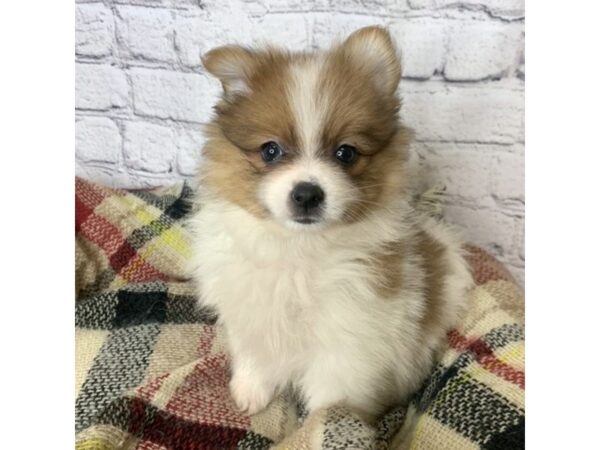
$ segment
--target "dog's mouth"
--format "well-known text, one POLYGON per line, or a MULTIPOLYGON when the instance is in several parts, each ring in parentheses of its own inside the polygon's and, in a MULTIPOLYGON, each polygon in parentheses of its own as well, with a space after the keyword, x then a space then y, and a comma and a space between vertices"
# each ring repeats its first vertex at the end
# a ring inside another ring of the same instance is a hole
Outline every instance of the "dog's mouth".
POLYGON ((297 223, 301 224, 306 225, 314 224, 320 222, 322 219, 318 217, 314 216, 297 216, 299 217, 294 217, 292 220, 297 223))

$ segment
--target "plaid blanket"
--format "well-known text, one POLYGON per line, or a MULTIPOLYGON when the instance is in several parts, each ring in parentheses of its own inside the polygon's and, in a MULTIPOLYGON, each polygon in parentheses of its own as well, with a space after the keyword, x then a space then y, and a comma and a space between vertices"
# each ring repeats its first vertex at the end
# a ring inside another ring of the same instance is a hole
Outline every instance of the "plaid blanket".
POLYGON ((185 265, 189 250, 189 238, 181 219, 189 208, 190 189, 184 184, 161 190, 132 192, 110 189, 76 179, 76 449, 122 449, 374 449, 397 448, 424 449, 516 449, 524 447, 524 340, 522 291, 498 262, 479 248, 469 246, 469 257, 477 283, 470 295, 470 311, 461 326, 448 334, 448 347, 433 372, 407 408, 394 408, 375 425, 367 424, 341 407, 306 415, 291 393, 282 394, 264 411, 250 418, 236 411, 228 392, 229 362, 222 331, 216 324, 214 313, 197 306, 192 285, 185 277, 185 265))

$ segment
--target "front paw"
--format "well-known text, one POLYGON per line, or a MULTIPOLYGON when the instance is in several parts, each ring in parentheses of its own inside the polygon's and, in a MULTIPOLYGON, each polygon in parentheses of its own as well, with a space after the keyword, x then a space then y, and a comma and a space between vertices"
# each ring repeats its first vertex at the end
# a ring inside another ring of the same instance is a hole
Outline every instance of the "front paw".
POLYGON ((264 409, 274 397, 275 389, 267 384, 258 380, 250 375, 234 375, 229 385, 231 394, 238 410, 248 415, 252 415, 264 409))

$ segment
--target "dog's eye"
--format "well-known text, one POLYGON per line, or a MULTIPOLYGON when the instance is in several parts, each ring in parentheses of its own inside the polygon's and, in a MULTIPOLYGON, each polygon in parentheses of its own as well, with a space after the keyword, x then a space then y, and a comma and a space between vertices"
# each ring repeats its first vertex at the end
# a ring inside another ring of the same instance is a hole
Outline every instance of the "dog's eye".
POLYGON ((357 153, 356 148, 349 145, 344 144, 337 148, 335 152, 335 157, 340 161, 345 164, 350 164, 355 158, 357 153))
POLYGON ((279 145, 272 141, 266 143, 262 145, 262 157, 265 162, 270 163, 276 162, 278 160, 283 156, 283 151, 279 145))

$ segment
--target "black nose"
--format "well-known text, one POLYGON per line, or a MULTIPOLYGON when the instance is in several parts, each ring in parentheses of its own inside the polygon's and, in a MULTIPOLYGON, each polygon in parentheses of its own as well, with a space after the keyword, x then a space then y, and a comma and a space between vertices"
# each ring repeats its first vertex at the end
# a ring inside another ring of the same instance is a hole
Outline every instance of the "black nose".
POLYGON ((301 182, 294 187, 291 193, 291 198, 293 202, 297 207, 302 209, 307 212, 319 206, 323 201, 325 196, 323 191, 318 185, 307 182, 301 182))

